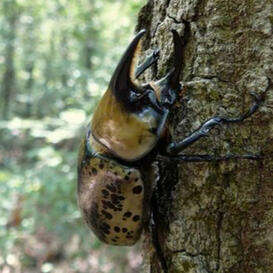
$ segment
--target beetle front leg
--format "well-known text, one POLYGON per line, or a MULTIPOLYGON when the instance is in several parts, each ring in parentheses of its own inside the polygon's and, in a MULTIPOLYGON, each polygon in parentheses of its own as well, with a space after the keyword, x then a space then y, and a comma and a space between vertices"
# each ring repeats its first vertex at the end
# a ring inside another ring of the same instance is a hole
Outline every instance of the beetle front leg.
POLYGON ((173 142, 168 145, 166 151, 168 155, 175 155, 189 146, 194 143, 201 138, 207 136, 211 129, 212 129, 218 125, 241 122, 255 113, 259 107, 262 100, 262 97, 260 97, 254 93, 250 93, 254 98, 254 102, 251 106, 247 113, 237 118, 228 118, 216 116, 206 121, 199 129, 194 132, 189 136, 181 141, 177 142, 173 142))
POLYGON ((157 61, 159 57, 159 49, 155 49, 149 56, 147 56, 143 63, 137 66, 135 73, 135 78, 138 78, 143 72, 157 61))

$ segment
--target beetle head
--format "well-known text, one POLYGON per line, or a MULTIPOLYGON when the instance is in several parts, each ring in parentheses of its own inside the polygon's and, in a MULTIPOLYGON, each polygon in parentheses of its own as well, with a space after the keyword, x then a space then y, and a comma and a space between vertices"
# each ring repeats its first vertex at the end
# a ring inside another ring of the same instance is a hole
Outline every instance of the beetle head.
POLYGON ((137 76, 135 74, 136 59, 138 56, 140 49, 140 40, 147 30, 141 30, 132 41, 126 50, 115 70, 110 82, 109 88, 118 102, 119 102, 128 110, 134 110, 136 105, 135 103, 137 98, 146 93, 147 95, 149 90, 154 89, 156 92, 161 105, 167 107, 171 105, 176 101, 177 93, 181 88, 179 81, 182 63, 181 64, 182 56, 182 43, 178 33, 174 30, 172 30, 174 45, 174 66, 166 76, 156 82, 149 84, 145 84, 141 86, 137 85, 135 81, 134 81, 137 76))
MULTIPOLYGON (((181 69, 181 62, 182 48, 180 39, 177 33, 173 30, 174 44, 174 67, 166 76, 157 82, 149 83, 139 86, 135 81, 135 60, 138 56, 141 38, 144 34, 146 30, 141 30, 135 37, 128 47, 120 61, 113 75, 108 88, 101 100, 94 113, 90 129, 92 133, 88 139, 92 147, 97 144, 100 147, 123 160, 130 161, 141 158, 153 149, 161 135, 165 126, 168 113, 167 108, 175 102, 176 94, 180 89, 179 76, 181 69)), ((145 66, 141 65, 143 71, 147 66, 144 61, 145 66)), ((153 62, 148 64, 149 67, 153 62)))

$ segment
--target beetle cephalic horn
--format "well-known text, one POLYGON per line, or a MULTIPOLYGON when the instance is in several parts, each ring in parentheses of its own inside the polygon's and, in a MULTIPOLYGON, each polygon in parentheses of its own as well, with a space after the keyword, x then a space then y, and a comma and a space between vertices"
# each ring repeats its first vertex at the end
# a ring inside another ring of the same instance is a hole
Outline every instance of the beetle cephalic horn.
POLYGON ((141 37, 145 34, 146 30, 144 29, 143 29, 136 35, 126 50, 115 70, 110 82, 109 86, 114 95, 119 101, 128 100, 128 96, 130 95, 130 90, 135 89, 133 90, 137 90, 139 89, 132 81, 131 76, 133 72, 131 71, 133 68, 134 63, 133 63, 141 37))

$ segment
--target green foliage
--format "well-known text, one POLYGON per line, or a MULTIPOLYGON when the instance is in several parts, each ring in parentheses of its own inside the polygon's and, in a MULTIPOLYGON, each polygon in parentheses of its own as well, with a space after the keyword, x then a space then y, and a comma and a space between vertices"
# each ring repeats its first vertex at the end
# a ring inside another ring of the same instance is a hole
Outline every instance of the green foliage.
MULTIPOLYGON (((0 117, 0 187, 0 269, 12 268, 13 272, 54 272, 62 259, 68 263, 71 272, 130 272, 127 263, 132 251, 125 248, 106 247, 88 232, 81 219, 76 200, 76 176, 77 154, 81 136, 99 98, 104 91, 119 58, 133 34, 134 20, 144 0, 106 0, 102 1, 84 0, 34 0, 1 0, 0 5, 0 117), (97 261, 90 262, 90 251, 97 261), (81 270, 78 263, 84 264, 81 270)), ((61 272, 69 272, 62 268, 61 272)))

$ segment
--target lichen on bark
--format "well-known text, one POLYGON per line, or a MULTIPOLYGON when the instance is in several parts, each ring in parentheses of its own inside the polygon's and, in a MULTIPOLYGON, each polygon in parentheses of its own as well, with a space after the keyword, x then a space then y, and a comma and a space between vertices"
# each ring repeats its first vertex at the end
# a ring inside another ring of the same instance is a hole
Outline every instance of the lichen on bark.
MULTIPOLYGON (((172 110, 169 128, 174 140, 183 139, 209 118, 215 115, 231 117, 238 116, 247 110, 252 102, 251 91, 261 94, 267 90, 264 102, 256 114, 242 123, 219 127, 211 132, 207 138, 201 140, 184 151, 189 154, 209 154, 213 155, 236 154, 264 154, 264 159, 259 161, 239 160, 231 160, 227 162, 209 163, 184 163, 177 166, 178 182, 173 190, 159 193, 168 195, 160 205, 168 207, 165 217, 161 219, 158 231, 162 249, 170 273, 269 273, 273 272, 273 116, 273 36, 272 32, 273 20, 273 2, 269 0, 254 1, 250 0, 235 1, 211 0, 150 0, 140 12, 137 29, 146 28, 148 33, 144 42, 144 53, 152 48, 160 48, 160 59, 156 68, 144 74, 147 80, 158 78, 165 74, 172 65, 172 38, 170 30, 174 27, 186 42, 183 49, 183 70, 180 78, 183 83, 182 97, 172 110)), ((150 250, 147 258, 144 272, 162 272, 156 257, 152 252, 151 240, 147 239, 151 235, 147 233, 145 248, 150 250)))

